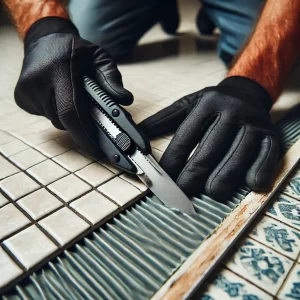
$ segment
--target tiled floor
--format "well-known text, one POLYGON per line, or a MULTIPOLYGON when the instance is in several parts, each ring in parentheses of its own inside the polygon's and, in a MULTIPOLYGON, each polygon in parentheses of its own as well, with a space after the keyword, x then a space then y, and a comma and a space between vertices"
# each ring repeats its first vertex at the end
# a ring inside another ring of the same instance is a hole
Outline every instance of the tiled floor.
MULTIPOLYGON (((146 190, 144 185, 103 161, 97 163, 80 150, 65 132, 55 129, 49 121, 42 117, 30 115, 18 108, 13 99, 14 87, 18 78, 23 55, 22 45, 11 27, 0 27, 1 46, 0 51, 0 190, 0 288, 51 254, 65 246, 80 235, 140 197, 146 190), (36 246, 36 242, 43 245, 39 250, 36 246), (36 240, 32 243, 23 243, 29 240, 36 240)), ((180 29, 181 35, 177 37, 167 37, 157 26, 146 35, 136 53, 136 63, 120 65, 125 85, 135 95, 135 103, 128 108, 137 123, 183 96, 207 86, 217 84, 225 75, 226 69, 216 56, 216 37, 200 39, 195 29, 193 17, 196 13, 195 6, 199 6, 198 1, 194 0, 189 2, 185 1, 182 24, 180 29)), ((299 102, 298 92, 291 90, 285 93, 273 109, 273 119, 277 120, 291 107, 299 102)), ((299 229, 300 220, 280 210, 281 204, 277 204, 267 214, 284 222, 294 230, 287 231, 296 242, 295 230, 299 229)), ((159 158, 172 137, 168 136, 152 142, 154 155, 159 158)), ((290 206, 293 215, 298 210, 297 199, 284 196, 283 203, 290 206)), ((294 197, 299 194, 299 187, 295 182, 285 191, 294 197)), ((243 294, 253 287, 246 281, 243 294)), ((298 274, 294 275, 288 280, 292 283, 298 274)), ((286 255, 282 250, 276 257, 286 255)), ((287 269, 292 265, 287 263, 283 266, 287 269)), ((291 253, 286 260, 295 258, 291 253)), ((255 241, 263 237, 257 236, 255 241)))

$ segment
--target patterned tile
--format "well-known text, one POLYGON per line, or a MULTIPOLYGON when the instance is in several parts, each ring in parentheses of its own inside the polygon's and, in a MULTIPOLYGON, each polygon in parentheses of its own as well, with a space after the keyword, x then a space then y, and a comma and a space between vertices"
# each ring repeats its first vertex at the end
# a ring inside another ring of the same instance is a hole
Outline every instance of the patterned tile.
POLYGON ((12 199, 15 200, 23 196, 40 188, 40 186, 28 176, 24 173, 18 173, 1 181, 0 184, 1 189, 12 199))
POLYGON ((94 225, 102 220, 113 212, 118 209, 118 206, 113 203, 113 202, 106 198, 102 195, 94 191, 76 200, 69 205, 77 211, 94 225))
POLYGON ((247 238, 241 246, 229 261, 227 265, 228 268, 251 282, 263 288, 273 295, 276 294, 293 264, 292 261, 273 251, 261 244, 251 239, 247 238))
POLYGON ((22 169, 25 170, 31 167, 32 166, 37 164, 47 159, 46 158, 46 157, 41 154, 37 151, 31 148, 24 151, 23 151, 11 156, 10 159, 18 166, 22 169))
POLYGON ((266 214, 283 222, 299 230, 300 228, 300 202, 284 194, 280 194, 280 195, 275 197, 273 203, 271 203, 268 207, 266 214))
POLYGON ((27 225, 30 223, 30 220, 19 210, 12 204, 11 203, 6 205, 0 209, 0 240, 27 225))
POLYGON ((55 182, 48 186, 49 189, 63 200, 67 202, 69 202, 79 196, 89 191, 91 188, 90 186, 75 176, 75 175, 72 174, 59 180, 55 182))
POLYGON ((0 246, 0 264, 1 270, 0 283, 0 288, 4 286, 17 277, 23 273, 23 272, 20 268, 8 255, 0 246))
POLYGON ((269 217, 265 216, 259 222, 252 232, 248 235, 251 237, 266 245, 275 250, 295 260, 298 256, 300 251, 300 232, 273 219, 269 217))
POLYGON ((4 241, 5 246, 7 247, 22 264, 22 265, 29 269, 54 252, 58 247, 39 229, 34 225, 33 225, 4 241))
POLYGON ((95 187, 103 183, 116 176, 113 172, 109 171, 108 169, 96 162, 95 162, 75 173, 75 174, 95 187))
POLYGON ((201 298, 203 300, 225 300, 229 299, 244 300, 270 300, 274 298, 240 277, 230 271, 224 268, 215 278, 215 280, 210 284, 207 289, 203 294, 201 298))
POLYGON ((69 242, 80 234, 84 231, 90 227, 87 223, 68 208, 64 207, 53 214, 40 221, 39 223, 49 234, 53 236, 58 243, 63 246, 69 242))
POLYGON ((60 201, 45 189, 41 189, 23 198, 18 201, 18 205, 23 209, 35 220, 37 220, 49 213, 62 206, 64 204, 60 201))
POLYGON ((0 156, 0 180, 7 177, 19 172, 21 171, 17 168, 7 160, 4 158, 0 156))
POLYGON ((278 298, 282 300, 286 300, 291 299, 291 300, 300 299, 300 265, 296 264, 293 268, 291 272, 285 282, 278 295, 278 298))
POLYGON ((284 187, 283 192, 291 196, 300 200, 300 170, 299 170, 289 179, 287 184, 285 188, 284 187))
POLYGON ((69 172, 51 160, 47 160, 43 162, 39 164, 38 164, 27 170, 27 172, 31 175, 37 180, 44 185, 47 185, 69 174, 69 172))

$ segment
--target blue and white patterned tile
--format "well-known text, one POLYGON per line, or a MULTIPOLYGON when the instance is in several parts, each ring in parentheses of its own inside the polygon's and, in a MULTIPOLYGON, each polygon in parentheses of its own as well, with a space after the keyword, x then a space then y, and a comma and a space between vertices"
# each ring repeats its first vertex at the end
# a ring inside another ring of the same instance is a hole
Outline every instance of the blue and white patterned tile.
POLYGON ((255 286, 233 273, 227 269, 223 269, 216 277, 214 281, 210 284, 207 289, 204 293, 201 298, 203 300, 218 300, 220 299, 225 300, 229 299, 244 300, 270 300, 274 298, 255 286))
POLYGON ((294 299, 300 300, 300 265, 296 264, 293 268, 291 272, 285 282, 278 295, 278 298, 282 300, 286 300, 290 299, 291 300, 296 300, 294 299))
POLYGON ((292 266, 293 262, 289 259, 271 250, 265 246, 249 238, 248 237, 228 262, 227 266, 229 269, 265 290, 274 295, 277 293, 289 271, 292 266))
POLYGON ((265 215, 259 222, 249 235, 251 237, 256 240, 277 251, 291 258, 292 259, 296 260, 300 251, 300 233, 299 231, 288 226, 265 215))
POLYGON ((286 185, 283 190, 283 192, 299 200, 300 200, 300 170, 297 171, 297 172, 288 179, 286 185))
POLYGON ((284 194, 280 194, 275 197, 274 198, 275 201, 270 204, 267 209, 266 214, 278 220, 299 230, 300 230, 300 202, 284 194))

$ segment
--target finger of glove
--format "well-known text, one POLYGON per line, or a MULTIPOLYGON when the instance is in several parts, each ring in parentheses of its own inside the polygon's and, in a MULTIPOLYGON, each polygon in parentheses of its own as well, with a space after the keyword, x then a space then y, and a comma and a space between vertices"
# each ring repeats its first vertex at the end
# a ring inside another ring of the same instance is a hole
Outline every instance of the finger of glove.
POLYGON ((260 150, 255 161, 247 173, 246 180, 247 185, 254 191, 258 191, 257 192, 266 190, 268 187, 272 178, 272 175, 276 167, 276 164, 278 160, 279 154, 279 144, 275 136, 265 136, 261 143, 260 150))
POLYGON ((199 93, 195 93, 184 97, 178 100, 171 105, 165 108, 141 122, 138 126, 144 133, 148 138, 153 138, 176 131, 180 125, 185 119, 191 111, 197 102, 198 97, 199 93))
POLYGON ((213 121, 214 116, 208 111, 204 109, 199 105, 194 107, 194 108, 187 118, 186 118, 178 129, 161 159, 160 164, 171 177, 174 180, 176 180, 183 169, 191 153, 200 141, 204 134, 207 128, 213 121))
POLYGON ((177 179, 177 183, 186 194, 197 197, 204 188, 207 179, 229 150, 232 143, 233 142, 237 132, 233 124, 227 121, 222 115, 218 115, 212 125, 208 129, 201 141, 192 157, 189 160, 177 179))
POLYGON ((168 34, 175 34, 177 30, 179 25, 180 19, 178 11, 178 7, 177 0, 164 0, 166 1, 162 1, 162 5, 159 9, 162 14, 161 21, 161 25, 164 31, 168 34))
POLYGON ((96 71, 95 76, 96 76, 96 80, 102 89, 107 93, 117 102, 123 105, 129 105, 133 103, 133 97, 132 93, 125 89, 123 85, 121 73, 119 71, 115 63, 107 52, 100 48, 98 48, 94 54, 94 66, 96 71))
POLYGON ((253 161, 258 145, 259 140, 256 134, 250 129, 243 127, 238 133, 233 143, 228 152, 210 176, 207 181, 205 188, 206 193, 217 200, 224 201, 237 186, 246 175, 247 170, 253 161))

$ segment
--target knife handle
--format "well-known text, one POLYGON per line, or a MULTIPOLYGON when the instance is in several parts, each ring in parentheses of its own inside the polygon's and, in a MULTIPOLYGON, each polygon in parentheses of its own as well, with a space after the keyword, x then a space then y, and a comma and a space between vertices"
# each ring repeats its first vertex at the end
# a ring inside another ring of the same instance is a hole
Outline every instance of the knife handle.
POLYGON ((130 114, 119 105, 104 91, 100 89, 97 83, 88 77, 84 75, 84 80, 86 84, 86 88, 93 98, 110 117, 124 132, 128 134, 128 135, 134 142, 139 149, 141 151, 145 154, 151 153, 151 148, 150 143, 146 136, 142 133, 133 120, 130 114))

